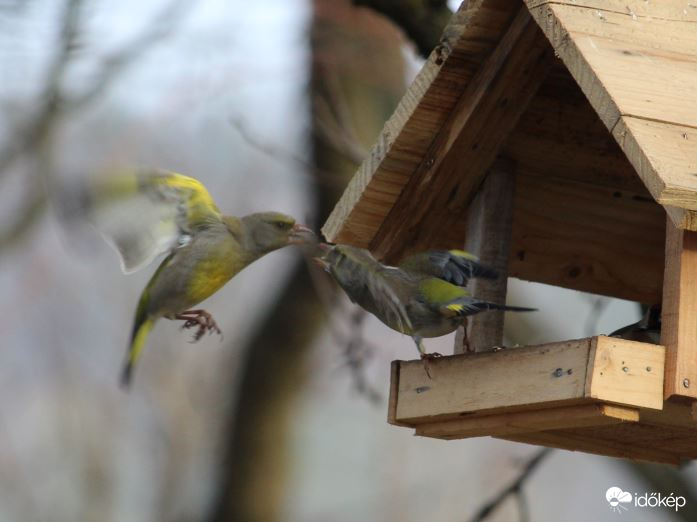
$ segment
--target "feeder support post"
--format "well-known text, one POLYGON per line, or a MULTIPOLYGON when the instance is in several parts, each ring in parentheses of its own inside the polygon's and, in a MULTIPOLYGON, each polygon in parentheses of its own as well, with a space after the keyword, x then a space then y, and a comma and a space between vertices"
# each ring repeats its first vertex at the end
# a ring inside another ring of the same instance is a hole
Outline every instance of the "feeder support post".
MULTIPOLYGON (((515 184, 515 166, 512 161, 499 157, 494 162, 469 207, 465 249, 479 257, 481 262, 496 269, 499 274, 498 280, 474 279, 469 282, 469 289, 473 296, 486 301, 505 304, 507 289, 508 265, 510 250, 513 216, 513 207, 515 184)), ((466 322, 467 334, 466 340, 464 334, 464 326, 457 330, 454 353, 484 351, 503 343, 504 311, 488 311, 469 317, 466 322)))
POLYGON ((665 268, 663 288, 661 343, 666 349, 664 393, 666 399, 673 396, 697 398, 697 232, 679 229, 667 218, 666 225, 665 268))

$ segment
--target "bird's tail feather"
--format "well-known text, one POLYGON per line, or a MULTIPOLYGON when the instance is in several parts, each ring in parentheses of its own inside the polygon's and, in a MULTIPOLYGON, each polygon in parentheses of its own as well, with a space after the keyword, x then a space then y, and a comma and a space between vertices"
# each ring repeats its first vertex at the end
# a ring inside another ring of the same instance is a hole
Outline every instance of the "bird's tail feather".
POLYGON ((495 310, 509 311, 522 312, 528 312, 539 311, 535 308, 512 306, 502 305, 494 303, 486 302, 481 303, 484 309, 495 310))
POLYGON ((120 383, 123 388, 129 388, 132 378, 133 369, 139 358, 145 345, 148 336, 154 325, 155 320, 143 314, 137 314, 126 359, 120 377, 120 383))

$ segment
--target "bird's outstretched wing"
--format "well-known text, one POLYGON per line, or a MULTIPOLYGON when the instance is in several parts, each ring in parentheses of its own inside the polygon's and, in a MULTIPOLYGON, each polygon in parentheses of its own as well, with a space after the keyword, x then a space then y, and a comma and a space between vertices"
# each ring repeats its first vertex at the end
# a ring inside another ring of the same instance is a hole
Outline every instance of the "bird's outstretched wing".
POLYGON ((63 206, 64 214, 70 217, 84 217, 96 227, 120 255, 122 271, 130 274, 148 264, 159 255, 186 243, 197 229, 222 219, 221 214, 204 185, 194 178, 163 170, 145 169, 113 172, 71 191, 63 206))
POLYGON ((389 271, 394 271, 399 269, 384 266, 375 259, 368 250, 358 248, 345 245, 335 245, 323 256, 331 273, 350 298, 354 302, 380 317, 388 324, 395 325, 399 331, 406 333, 411 332, 412 325, 405 307, 398 294, 389 282, 391 278, 387 276, 389 271))
POLYGON ((449 283, 459 286, 465 286, 470 279, 480 277, 490 279, 494 279, 498 277, 496 270, 480 263, 477 257, 463 250, 433 250, 411 255, 400 262, 399 267, 408 271, 439 278, 449 283))

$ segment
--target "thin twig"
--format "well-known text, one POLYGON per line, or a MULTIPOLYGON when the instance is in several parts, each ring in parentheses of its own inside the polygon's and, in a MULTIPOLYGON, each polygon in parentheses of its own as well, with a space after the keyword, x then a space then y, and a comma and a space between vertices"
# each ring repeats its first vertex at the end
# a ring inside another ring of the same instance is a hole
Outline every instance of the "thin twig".
POLYGON ((484 520, 500 507, 509 496, 514 495, 517 497, 520 511, 520 520, 524 522, 528 517, 527 503, 523 496, 522 488, 527 481, 544 458, 552 452, 551 448, 543 448, 533 457, 524 466, 516 478, 494 498, 482 506, 472 518, 471 522, 480 522, 484 520))
POLYGON ((382 394, 369 382, 365 374, 366 363, 377 350, 376 346, 364 338, 363 324, 368 312, 354 306, 352 312, 348 313, 341 307, 342 300, 337 299, 338 294, 330 279, 308 261, 308 269, 318 297, 322 304, 322 308, 326 313, 327 319, 326 323, 335 345, 340 347, 343 360, 342 368, 347 367, 355 390, 373 404, 382 404, 382 394), (339 325, 337 318, 347 318, 348 325, 339 325))
POLYGON ((64 76, 71 60, 76 40, 80 31, 80 14, 82 6, 82 0, 70 0, 66 5, 61 22, 60 39, 58 50, 48 68, 41 95, 39 96, 40 108, 30 120, 14 131, 8 134, 17 138, 8 142, 0 153, 0 173, 4 172, 23 155, 34 148, 46 135, 52 129, 62 101, 61 90, 64 76))
POLYGON ((90 86, 79 94, 66 99, 66 110, 77 110, 89 104, 105 92, 108 87, 112 85, 117 76, 127 68, 148 49, 172 33, 185 13, 194 3, 189 0, 174 0, 163 8, 146 27, 143 31, 120 49, 104 59, 101 69, 90 86))
POLYGON ((230 117, 228 121, 231 126, 235 129, 246 144, 261 153, 281 163, 290 162, 294 163, 301 168, 302 176, 312 183, 321 184, 324 186, 332 187, 343 186, 343 181, 334 173, 316 166, 306 159, 275 144, 265 142, 260 138, 252 133, 243 119, 238 117, 234 118, 230 117))
POLYGON ((68 0, 62 19, 58 51, 47 70, 45 85, 39 98, 39 110, 19 129, 8 134, 18 137, 0 150, 0 174, 4 173, 20 158, 31 155, 41 157, 41 168, 36 168, 28 185, 28 193, 22 207, 17 211, 11 224, 0 229, 0 249, 4 250, 22 237, 40 215, 47 201, 48 180, 46 167, 49 162, 51 137, 63 117, 87 106, 101 95, 116 78, 150 46, 171 32, 187 7, 194 3, 186 0, 175 0, 166 6, 141 33, 104 61, 102 68, 93 83, 78 95, 69 97, 65 91, 64 80, 67 71, 71 64, 77 40, 81 31, 81 15, 83 0, 68 0))

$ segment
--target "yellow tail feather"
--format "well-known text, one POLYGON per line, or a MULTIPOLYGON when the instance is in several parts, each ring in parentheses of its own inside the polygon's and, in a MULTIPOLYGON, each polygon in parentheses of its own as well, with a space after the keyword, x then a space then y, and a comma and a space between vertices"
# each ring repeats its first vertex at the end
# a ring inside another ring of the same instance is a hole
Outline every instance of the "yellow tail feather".
POLYGON ((131 381, 133 369, 139 358, 145 345, 148 335, 152 329, 155 321, 150 318, 146 318, 138 325, 134 331, 131 343, 127 354, 127 358, 122 371, 120 381, 122 387, 128 387, 131 381))

